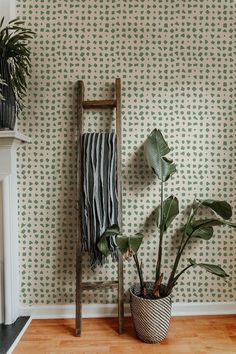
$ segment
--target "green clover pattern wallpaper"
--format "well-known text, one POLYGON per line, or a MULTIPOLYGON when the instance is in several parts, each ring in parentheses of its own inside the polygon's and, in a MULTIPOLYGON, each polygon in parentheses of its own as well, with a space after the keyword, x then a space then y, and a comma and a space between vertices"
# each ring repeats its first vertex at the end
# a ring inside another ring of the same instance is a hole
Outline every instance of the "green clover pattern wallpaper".
MULTIPOLYGON (((30 45, 32 52, 32 74, 25 103, 26 107, 18 119, 18 129, 31 137, 32 142, 18 151, 18 181, 21 300, 23 305, 72 303, 75 297, 76 183, 76 82, 80 79, 85 80, 86 99, 112 98, 114 93, 114 79, 119 76, 122 80, 122 108, 123 130, 122 160, 123 198, 123 215, 124 233, 144 232, 145 240, 140 252, 145 272, 149 281, 154 276, 155 250, 158 240, 158 232, 155 224, 153 212, 159 201, 159 182, 148 168, 144 154, 144 142, 149 133, 155 128, 160 129, 172 149, 171 156, 177 163, 178 171, 165 186, 165 197, 174 194, 180 199, 181 213, 172 225, 164 242, 164 271, 169 272, 173 261, 180 234, 179 230, 186 215, 186 207, 193 201, 194 197, 222 199, 231 203, 236 213, 235 172, 236 124, 234 99, 233 52, 233 39, 234 1, 228 0, 149 0, 49 0, 17 0, 17 13, 37 35, 30 45)), ((236 262, 235 230, 216 227, 214 237, 210 242, 193 241, 180 266, 185 267, 188 258, 219 264, 229 273, 230 277, 227 283, 207 273, 193 269, 182 278, 174 292, 173 301, 177 302, 234 301, 236 293, 235 266, 236 262)), ((84 131, 106 131, 114 128, 114 117, 112 111, 85 112, 84 131)), ((90 270, 88 256, 84 255, 83 280, 102 280, 115 279, 117 266, 109 260, 105 266, 95 272, 90 270)), ((110 290, 83 293, 83 303, 116 303, 116 292, 110 290)), ((125 262, 125 289, 138 278, 132 261, 125 262)))

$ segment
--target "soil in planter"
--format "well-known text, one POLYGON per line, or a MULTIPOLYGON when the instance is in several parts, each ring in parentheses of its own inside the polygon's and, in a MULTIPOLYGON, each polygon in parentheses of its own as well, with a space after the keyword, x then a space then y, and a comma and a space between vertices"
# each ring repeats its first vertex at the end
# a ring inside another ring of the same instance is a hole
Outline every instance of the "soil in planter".
POLYGON ((134 294, 135 295, 141 298, 149 300, 155 300, 159 299, 164 298, 167 296, 168 296, 165 285, 161 285, 160 290, 160 297, 157 297, 153 296, 152 291, 153 293, 153 287, 147 287, 146 290, 146 295, 144 296, 143 294, 139 293, 135 293, 133 289, 132 291, 134 294))

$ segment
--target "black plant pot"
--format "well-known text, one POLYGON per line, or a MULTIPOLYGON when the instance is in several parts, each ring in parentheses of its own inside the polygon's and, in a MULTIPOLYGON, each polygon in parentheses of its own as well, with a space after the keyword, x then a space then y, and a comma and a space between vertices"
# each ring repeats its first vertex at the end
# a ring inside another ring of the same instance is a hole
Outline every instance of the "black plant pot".
POLYGON ((0 59, 0 77, 4 80, 7 85, 0 85, 1 91, 2 94, 5 100, 0 100, 0 130, 14 130, 15 125, 16 121, 16 100, 14 91, 8 83, 10 83, 10 75, 9 71, 8 64, 4 59, 0 59))

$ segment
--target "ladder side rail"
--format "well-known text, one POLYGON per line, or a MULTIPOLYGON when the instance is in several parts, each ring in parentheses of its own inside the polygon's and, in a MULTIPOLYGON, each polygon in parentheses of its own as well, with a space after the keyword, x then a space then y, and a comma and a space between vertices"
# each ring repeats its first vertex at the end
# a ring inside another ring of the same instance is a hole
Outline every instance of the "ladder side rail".
MULTIPOLYGON (((118 204, 118 216, 119 226, 122 230, 122 163, 121 158, 122 136, 122 132, 121 109, 121 81, 118 77, 115 82, 116 90, 116 131, 117 153, 117 182, 118 204)), ((122 334, 124 330, 124 297, 123 274, 123 259, 121 254, 119 254, 118 267, 118 316, 119 334, 122 334)))
POLYGON ((77 217, 77 230, 76 253, 76 300, 75 298, 76 304, 76 317, 75 322, 76 332, 76 336, 81 336, 82 318, 82 236, 81 217, 82 213, 81 200, 82 185, 83 171, 81 167, 81 148, 82 144, 81 143, 83 124, 83 112, 84 90, 84 83, 80 80, 78 83, 78 104, 77 127, 77 204, 78 208, 77 217))

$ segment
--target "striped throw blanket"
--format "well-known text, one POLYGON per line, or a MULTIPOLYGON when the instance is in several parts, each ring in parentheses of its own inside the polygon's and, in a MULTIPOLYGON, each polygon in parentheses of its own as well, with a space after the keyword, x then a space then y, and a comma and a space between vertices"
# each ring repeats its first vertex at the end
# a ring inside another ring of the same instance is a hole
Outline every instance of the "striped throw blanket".
MULTIPOLYGON (((100 253, 97 247, 97 243, 101 236, 107 228, 113 224, 118 224, 118 202, 117 195, 116 172, 116 134, 112 132, 110 133, 85 133, 82 137, 82 173, 83 177, 82 184, 82 239, 83 251, 89 252, 91 257, 91 268, 94 269, 99 265, 103 265, 105 261, 105 257, 100 253)), ((117 260, 117 253, 115 245, 112 239, 109 246, 113 260, 117 260)))

